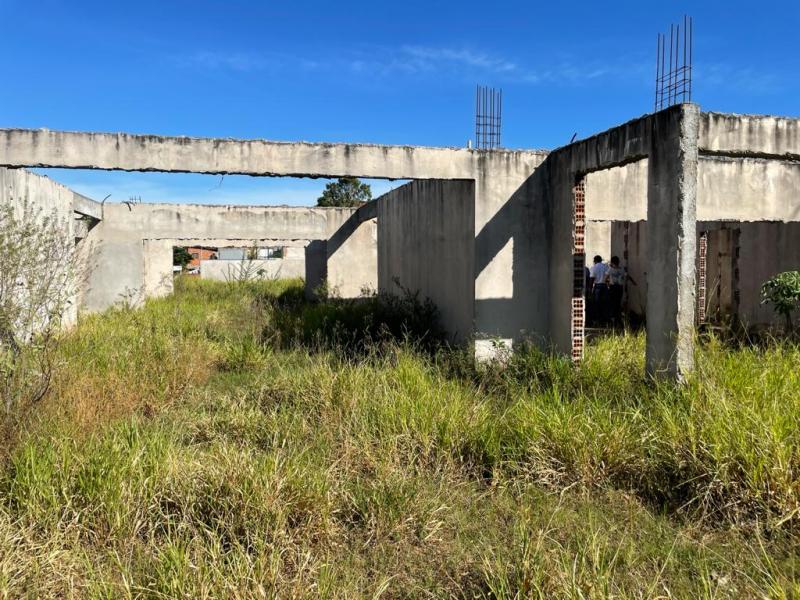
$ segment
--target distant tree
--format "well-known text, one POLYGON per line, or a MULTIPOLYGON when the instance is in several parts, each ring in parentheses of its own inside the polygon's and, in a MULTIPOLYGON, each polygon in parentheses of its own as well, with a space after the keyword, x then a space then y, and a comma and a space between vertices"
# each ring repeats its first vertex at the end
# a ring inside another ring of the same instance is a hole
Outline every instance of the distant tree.
POLYGON ((173 247, 173 266, 180 266, 184 268, 194 259, 185 247, 173 247))
POLYGON ((358 207, 372 199, 372 195, 370 186, 361 182, 358 178, 352 177, 343 177, 334 182, 328 183, 325 189, 318 200, 318 206, 325 207, 358 207))
POLYGON ((787 330, 793 333, 794 327, 791 316, 792 312, 800 307, 800 271, 788 271, 776 275, 764 283, 761 289, 762 303, 768 303, 773 305, 774 310, 785 318, 787 330))

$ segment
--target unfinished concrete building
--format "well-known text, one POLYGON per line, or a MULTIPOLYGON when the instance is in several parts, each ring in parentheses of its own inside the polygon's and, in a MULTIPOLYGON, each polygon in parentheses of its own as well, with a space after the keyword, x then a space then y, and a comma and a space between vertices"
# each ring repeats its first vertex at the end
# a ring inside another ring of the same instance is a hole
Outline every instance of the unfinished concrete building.
POLYGON ((398 284, 430 298, 439 306, 443 326, 457 343, 474 342, 478 356, 491 351, 500 339, 508 346, 524 341, 581 359, 584 341, 583 268, 586 252, 623 255, 629 270, 642 276, 640 297, 628 300, 646 315, 648 372, 679 378, 692 367, 698 296, 696 287, 698 246, 706 256, 703 312, 736 311, 741 320, 768 321, 772 316, 757 305, 757 287, 775 272, 800 266, 798 227, 800 220, 800 120, 702 113, 696 104, 680 104, 550 152, 210 139, 12 129, 0 130, 0 167, 48 167, 283 176, 386 178, 412 181, 358 209, 218 207, 182 205, 110 205, 91 210, 99 221, 86 238, 91 247, 90 276, 83 293, 82 308, 101 310, 128 293, 137 299, 170 292, 171 246, 192 244, 219 245, 232 241, 294 241, 305 248, 308 285, 326 280, 344 296, 357 295, 364 287, 393 293, 398 284), (708 279, 719 280, 717 306, 709 301, 708 279), (720 258, 709 268, 708 255, 720 258))

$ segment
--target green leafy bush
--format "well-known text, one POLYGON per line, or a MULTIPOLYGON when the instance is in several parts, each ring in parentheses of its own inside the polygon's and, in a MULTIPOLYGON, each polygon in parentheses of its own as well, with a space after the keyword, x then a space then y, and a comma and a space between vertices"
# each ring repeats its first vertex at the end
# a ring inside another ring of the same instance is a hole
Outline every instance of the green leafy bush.
POLYGON ((788 331, 792 332, 794 328, 791 316, 792 312, 800 306, 800 271, 787 271, 776 275, 764 283, 761 290, 762 302, 772 304, 776 312, 785 318, 788 331))

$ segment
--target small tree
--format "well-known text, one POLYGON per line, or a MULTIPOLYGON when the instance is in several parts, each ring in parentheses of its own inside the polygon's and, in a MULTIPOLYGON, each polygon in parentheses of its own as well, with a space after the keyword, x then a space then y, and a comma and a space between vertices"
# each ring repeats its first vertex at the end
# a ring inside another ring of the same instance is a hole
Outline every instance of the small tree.
POLYGON ((793 311, 800 307, 800 271, 788 271, 776 275, 764 283, 761 289, 762 304, 769 303, 773 305, 774 309, 777 313, 785 318, 788 332, 794 332, 794 327, 791 315, 793 311))
POLYGON ((181 266, 181 268, 184 268, 194 259, 185 247, 173 247, 173 266, 181 266))
POLYGON ((70 303, 74 290, 75 265, 74 242, 65 223, 26 204, 16 210, 11 204, 1 204, 0 209, 0 392, 7 414, 12 408, 39 401, 49 389, 53 367, 53 359, 63 315, 70 303))
POLYGON ((318 206, 325 207, 358 207, 372 199, 372 195, 370 186, 361 182, 358 178, 352 177, 343 177, 334 182, 328 183, 318 201, 318 206))

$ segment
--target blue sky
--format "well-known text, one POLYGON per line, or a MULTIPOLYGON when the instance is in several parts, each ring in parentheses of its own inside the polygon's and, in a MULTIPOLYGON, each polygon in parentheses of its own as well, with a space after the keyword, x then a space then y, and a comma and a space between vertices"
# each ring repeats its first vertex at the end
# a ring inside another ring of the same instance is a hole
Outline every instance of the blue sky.
MULTIPOLYGON (((504 88, 503 145, 516 148, 551 148, 604 129, 652 110, 656 35, 688 12, 695 20, 694 99, 706 110, 800 116, 800 2, 547 2, 316 2, 163 1, 112 2, 0 0, 0 55, 4 56, 0 94, 0 126, 295 140, 462 146, 473 136, 474 89, 477 82, 504 88)), ((122 201, 135 194, 145 201, 313 205, 325 181, 236 177, 50 170, 49 176, 93 197, 122 201)), ((375 193, 387 190, 390 182, 373 182, 375 193)))

